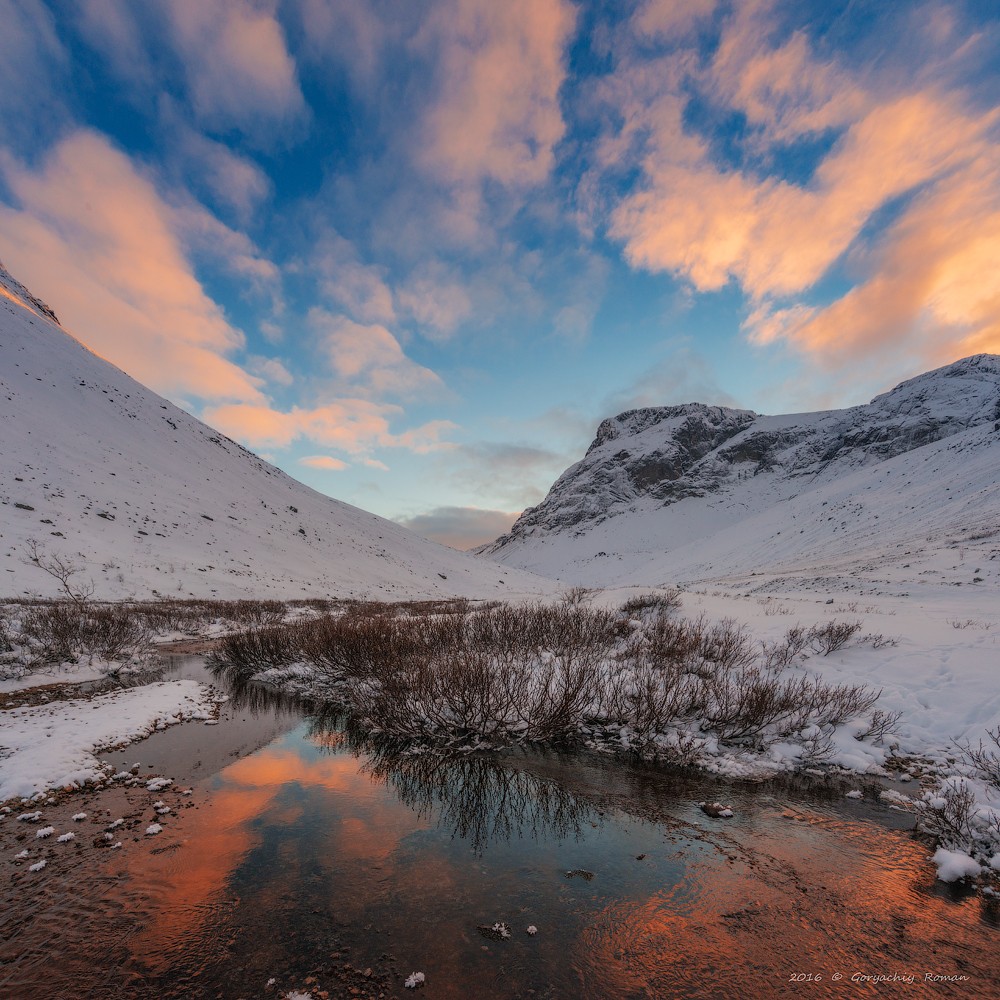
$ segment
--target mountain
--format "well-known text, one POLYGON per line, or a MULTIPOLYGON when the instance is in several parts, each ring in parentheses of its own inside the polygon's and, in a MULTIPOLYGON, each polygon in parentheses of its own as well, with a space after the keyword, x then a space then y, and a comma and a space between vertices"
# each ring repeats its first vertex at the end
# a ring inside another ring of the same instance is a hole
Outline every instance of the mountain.
POLYGON ((480 551, 501 563, 583 585, 659 584, 757 576, 836 581, 856 590, 877 582, 902 586, 917 581, 988 586, 1000 583, 1000 357, 979 354, 911 379, 868 403, 846 409, 776 416, 698 403, 629 411, 602 422, 585 457, 561 475, 541 504, 524 512, 508 533, 480 551))
POLYGON ((94 354, 60 328, 54 312, 0 267, 0 558, 0 596, 55 595, 58 585, 27 558, 32 541, 46 558, 58 557, 80 568, 73 582, 93 581, 98 597, 322 597, 428 598, 454 596, 489 597, 545 591, 548 583, 425 540, 389 521, 317 493, 162 398, 94 354))

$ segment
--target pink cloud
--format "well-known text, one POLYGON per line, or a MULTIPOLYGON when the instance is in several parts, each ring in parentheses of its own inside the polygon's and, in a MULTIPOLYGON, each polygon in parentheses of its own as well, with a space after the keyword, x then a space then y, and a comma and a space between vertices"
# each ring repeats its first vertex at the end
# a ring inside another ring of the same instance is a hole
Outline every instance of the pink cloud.
POLYGON ((716 0, 686 0, 680 3, 675 0, 646 0, 637 12, 634 23, 640 34, 657 39, 668 39, 677 38, 687 33, 695 24, 711 15, 716 5, 716 0))
POLYGON ((341 471, 348 468, 348 463, 330 456, 321 455, 303 457, 298 460, 301 465, 318 470, 329 471, 341 471))
POLYGON ((294 119, 303 113, 305 105, 296 76, 295 63, 288 50, 282 29, 274 15, 273 4, 249 4, 233 0, 172 0, 165 8, 177 49, 184 62, 191 102, 200 118, 210 125, 225 127, 233 125, 257 133, 264 122, 279 123, 294 119))
POLYGON ((575 22, 574 7, 565 0, 512 0, 500 4, 487 0, 447 0, 436 5, 423 27, 417 42, 438 53, 440 84, 437 99, 425 117, 422 130, 422 160, 430 171, 451 181, 476 184, 488 178, 513 187, 531 186, 546 179, 554 163, 553 148, 565 132, 557 95, 565 74, 565 49, 575 22))
POLYGON ((322 292, 355 320, 364 323, 393 323, 396 317, 392 291, 386 282, 384 268, 363 264, 351 243, 334 232, 328 232, 323 237, 310 263, 318 273, 322 292))
POLYGON ((225 356, 243 347, 243 335, 228 323, 219 307, 205 294, 183 252, 174 228, 174 212, 126 157, 95 132, 78 131, 59 143, 36 172, 8 158, 0 163, 6 181, 20 207, 0 206, 0 254, 17 275, 45 299, 58 303, 61 319, 90 347, 161 393, 212 400, 261 401, 259 382, 225 356))
POLYGON ((448 421, 433 421, 397 434, 390 429, 390 421, 402 415, 400 407, 359 399, 341 399, 313 408, 294 407, 288 411, 280 411, 267 404, 232 404, 211 408, 204 416, 209 423, 253 448, 286 448, 300 439, 340 450, 352 456, 360 456, 376 448, 395 447, 423 453, 452 446, 441 437, 456 427, 448 421))
POLYGON ((310 323, 319 335, 321 347, 325 352, 335 373, 341 378, 359 386, 365 386, 377 395, 415 396, 432 392, 440 393, 444 388, 442 381, 435 373, 408 358, 396 338, 383 326, 376 324, 364 325, 319 309, 312 309, 309 315, 310 323))
POLYGON ((923 46, 944 46, 914 74, 877 78, 815 53, 803 32, 777 33, 769 2, 737 4, 723 23, 722 38, 711 64, 701 66, 684 47, 652 58, 623 42, 618 48, 620 66, 598 92, 617 124, 596 145, 597 171, 580 186, 585 205, 602 211, 600 175, 628 163, 640 165, 645 182, 609 206, 609 231, 633 266, 680 275, 697 291, 714 291, 734 281, 748 297, 745 331, 758 344, 785 342, 832 365, 865 354, 907 351, 924 362, 939 363, 970 352, 999 348, 1000 297, 995 271, 1000 211, 1000 111, 976 109, 954 82, 953 50, 974 47, 974 39, 962 40, 952 19, 934 18, 913 36, 923 46), (748 168, 720 165, 709 143, 686 127, 687 81, 693 79, 718 104, 742 112, 753 127, 746 144, 758 159, 748 168), (840 133, 807 182, 796 182, 760 169, 784 142, 833 129, 840 133), (829 304, 819 305, 807 298, 835 266, 854 276, 854 287, 829 304), (896 217, 879 228, 879 213, 891 205, 896 217))
POLYGON ((450 274, 443 265, 434 263, 424 265, 415 272, 397 294, 401 309, 410 315, 419 325, 423 334, 433 340, 440 341, 447 340, 462 322, 472 314, 473 306, 467 285, 450 274))

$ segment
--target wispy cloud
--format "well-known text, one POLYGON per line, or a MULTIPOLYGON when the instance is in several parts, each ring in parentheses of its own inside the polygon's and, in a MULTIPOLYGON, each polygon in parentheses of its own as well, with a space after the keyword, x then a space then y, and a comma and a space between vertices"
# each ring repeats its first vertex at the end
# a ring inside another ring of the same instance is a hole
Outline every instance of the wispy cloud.
POLYGON ((258 136, 263 126, 284 126, 300 117, 306 109, 297 79, 295 63, 287 48, 283 30, 275 16, 275 3, 248 4, 232 0, 172 0, 164 7, 178 53, 183 60, 191 103, 198 116, 207 126, 224 129, 238 127, 250 136, 258 136))
POLYGON ((699 292, 718 291, 734 281, 749 297, 747 332, 758 344, 783 339, 803 351, 835 363, 906 342, 924 357, 954 357, 957 352, 1000 348, 1000 306, 991 264, 998 233, 1000 150, 997 111, 981 109, 964 91, 947 85, 948 75, 925 70, 917 80, 888 82, 849 65, 835 53, 817 54, 805 30, 780 31, 770 4, 740 2, 722 24, 721 41, 711 61, 701 69, 684 47, 649 59, 639 49, 622 44, 618 71, 603 84, 602 97, 618 110, 620 126, 602 136, 598 159, 609 167, 623 157, 641 168, 643 183, 613 199, 608 228, 634 267, 677 274, 699 292), (688 118, 692 80, 706 100, 747 120, 741 160, 720 156, 713 135, 697 131, 688 118), (779 168, 789 143, 822 136, 815 169, 803 178, 788 176, 779 168), (853 288, 827 304, 812 297, 820 282, 845 265, 854 276, 853 288))
POLYGON ((391 431, 391 422, 404 415, 400 407, 368 400, 346 398, 312 408, 294 407, 283 411, 269 404, 231 404, 210 408, 205 414, 205 419, 231 436, 255 448, 286 448, 301 440, 337 449, 350 456, 360 456, 379 448, 403 448, 418 453, 426 453, 452 447, 443 437, 456 428, 448 421, 437 420, 400 432, 391 431))
POLYGON ((244 347, 243 334, 229 323, 216 303, 205 293, 183 251, 176 229, 174 212, 128 158, 97 133, 78 130, 55 147, 37 171, 6 157, 1 163, 5 180, 19 207, 0 206, 0 253, 17 274, 46 298, 57 303, 68 328, 77 332, 85 343, 150 386, 169 395, 250 402, 262 401, 259 381, 226 356, 244 347))
POLYGON ((348 463, 334 457, 325 455, 316 455, 314 456, 306 456, 298 459, 299 464, 314 469, 325 471, 341 471, 348 468, 348 463))
POLYGON ((397 518, 398 523, 422 536, 460 550, 468 550, 491 541, 509 530, 519 513, 470 507, 442 506, 411 517, 397 518))
POLYGON ((456 182, 477 184, 489 178, 514 187, 537 184, 547 177, 554 164, 554 147, 566 130, 557 97, 565 75, 565 48, 575 21, 574 7, 565 0, 511 0, 500 5, 489 0, 448 0, 435 5, 421 29, 416 42, 434 52, 439 67, 438 94, 422 122, 423 161, 427 168, 456 182))
POLYGON ((341 380, 357 388, 368 390, 377 398, 392 397, 413 398, 446 391, 443 382, 433 371, 414 362, 405 354, 399 342, 391 332, 382 325, 357 323, 343 316, 337 316, 320 309, 313 309, 309 315, 310 324, 318 335, 321 350, 327 357, 334 372, 341 380))

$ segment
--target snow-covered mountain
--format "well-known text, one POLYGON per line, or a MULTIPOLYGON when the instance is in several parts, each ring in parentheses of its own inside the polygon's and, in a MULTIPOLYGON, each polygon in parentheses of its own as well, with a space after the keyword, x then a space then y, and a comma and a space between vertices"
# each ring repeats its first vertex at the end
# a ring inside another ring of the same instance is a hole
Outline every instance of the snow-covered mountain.
POLYGON ((95 583, 97 596, 256 597, 368 596, 382 598, 465 596, 481 597, 545 591, 546 582, 422 539, 394 523, 315 492, 160 397, 91 352, 61 329, 52 311, 0 267, 0 560, 0 597, 57 593, 57 584, 26 558, 32 539, 46 558, 57 556, 81 567, 73 582, 95 583))
POLYGON ((762 575, 802 578, 909 583, 923 576, 947 583, 988 586, 1000 579, 1000 356, 977 355, 908 380, 867 404, 840 410, 778 416, 700 404, 633 410, 602 422, 586 456, 560 476, 541 505, 526 510, 508 533, 482 551, 501 563, 586 585, 657 584, 762 575))

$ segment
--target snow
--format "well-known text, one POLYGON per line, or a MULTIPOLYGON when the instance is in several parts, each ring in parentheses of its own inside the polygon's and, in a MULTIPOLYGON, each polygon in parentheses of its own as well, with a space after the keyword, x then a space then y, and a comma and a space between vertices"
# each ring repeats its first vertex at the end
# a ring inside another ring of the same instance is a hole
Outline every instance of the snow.
POLYGON ((845 797, 849 799, 863 799, 863 793, 859 790, 851 790, 845 793, 845 797))
POLYGON ((145 833, 148 836, 156 835, 160 833, 163 829, 161 825, 157 823, 152 823, 146 828, 145 833))
POLYGON ((57 842, 64 843, 72 841, 76 839, 76 834, 72 832, 68 832, 61 835, 57 838, 57 842))
POLYGON ((72 816, 72 820, 77 822, 82 821, 86 819, 88 815, 86 812, 78 812, 72 816))
POLYGON ((530 936, 535 936, 538 932, 538 928, 534 925, 529 925, 526 929, 526 933, 530 936))
POLYGON ((944 882, 952 882, 967 877, 975 877, 981 873, 981 866, 964 852, 948 850, 942 847, 937 849, 933 857, 933 862, 937 868, 937 878, 944 882))
POLYGON ((412 972, 407 978, 404 983, 405 988, 415 989, 423 985, 425 981, 425 974, 422 972, 412 972))
POLYGON ((47 826, 39 829, 36 833, 36 839, 45 839, 51 836, 55 832, 55 828, 51 826, 47 826))
POLYGON ((26 849, 24 849, 16 855, 15 854, 14 860, 22 860, 27 859, 29 855, 29 851, 26 849))
POLYGON ((28 539, 36 539, 44 550, 80 564, 79 581, 93 580, 98 598, 150 597, 293 598, 333 596, 390 599, 465 597, 478 598, 554 592, 550 582, 473 557, 419 537, 392 522, 311 490, 94 355, 37 309, 28 292, 0 268, 0 402, 3 426, 4 479, 0 487, 0 552, 6 572, 0 594, 56 596, 57 582, 24 560, 28 539))
POLYGON ((125 744, 149 734, 160 723, 171 725, 205 710, 210 704, 207 689, 193 681, 172 681, 156 683, 97 696, 90 699, 76 699, 0 711, 0 801, 33 795, 55 788, 78 787, 105 775, 105 770, 95 755, 102 750, 125 744))
POLYGON ((45 868, 47 863, 45 859, 42 859, 34 864, 30 865, 28 870, 31 872, 36 872, 40 871, 45 868))

